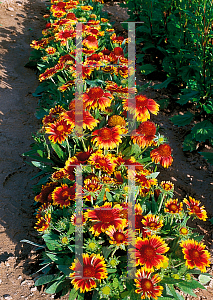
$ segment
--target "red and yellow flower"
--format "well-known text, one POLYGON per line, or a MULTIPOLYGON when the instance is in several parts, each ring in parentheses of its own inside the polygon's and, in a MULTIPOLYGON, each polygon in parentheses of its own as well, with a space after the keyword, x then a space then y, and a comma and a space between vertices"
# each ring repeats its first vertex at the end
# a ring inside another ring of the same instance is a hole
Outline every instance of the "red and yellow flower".
POLYGON ((48 229, 50 225, 51 219, 51 214, 45 214, 45 216, 44 217, 40 217, 36 223, 34 228, 38 231, 41 231, 42 232, 48 229))
POLYGON ((142 267, 136 272, 136 275, 135 275, 137 279, 134 279, 136 286, 137 289, 134 291, 138 294, 141 294, 141 299, 149 299, 151 298, 156 300, 162 295, 163 287, 164 286, 155 285, 161 281, 160 275, 159 277, 158 274, 151 275, 151 272, 147 272, 146 268, 142 267))
POLYGON ((157 232, 161 227, 162 229, 163 223, 163 221, 161 220, 159 216, 154 215, 150 214, 149 214, 145 216, 144 216, 142 220, 142 223, 145 227, 146 228, 152 232, 157 232))
POLYGON ((184 259, 186 259, 186 266, 190 269, 194 269, 192 268, 196 267, 202 271, 200 272, 206 272, 206 267, 209 267, 210 265, 210 260, 209 262, 210 254, 206 249, 205 251, 206 246, 203 243, 199 242, 196 241, 192 239, 187 239, 189 240, 182 241, 180 244, 181 248, 182 246, 182 251, 184 255, 184 259))
POLYGON ((85 213, 85 218, 91 220, 93 225, 90 229, 95 236, 99 236, 101 232, 106 232, 111 225, 115 225, 113 226, 117 229, 121 229, 127 225, 127 221, 125 219, 121 219, 119 213, 122 208, 121 206, 117 204, 112 207, 112 203, 106 202, 105 202, 103 206, 99 207, 100 206, 95 206, 93 210, 87 210, 85 213))
POLYGON ((189 200, 186 199, 186 198, 182 201, 186 204, 190 215, 194 215, 199 219, 205 221, 206 221, 207 217, 207 213, 203 205, 202 207, 200 201, 196 200, 193 198, 189 196, 189 200))
POLYGON ((70 268, 70 269, 74 271, 74 272, 69 275, 72 279, 73 278, 71 282, 76 290, 80 289, 81 294, 82 293, 90 291, 97 286, 96 282, 97 280, 101 281, 101 279, 106 279, 108 276, 106 265, 104 258, 99 254, 91 254, 89 257, 89 254, 83 254, 83 267, 79 261, 75 259, 70 268), (83 268, 83 275, 82 277, 80 273, 83 268))
POLYGON ((123 245, 127 245, 128 243, 128 234, 127 230, 123 230, 125 229, 123 228, 116 229, 113 224, 113 226, 109 226, 109 227, 105 233, 112 239, 108 241, 110 244, 114 244, 118 246, 123 245))
POLYGON ((89 49, 95 50, 98 49, 98 41, 96 37, 91 35, 87 36, 82 42, 82 45, 88 48, 89 49))
POLYGON ((110 149, 108 148, 112 149, 116 148, 122 141, 121 136, 120 136, 123 132, 122 128, 120 126, 116 126, 110 128, 104 127, 100 129, 95 130, 92 134, 94 136, 91 141, 96 144, 99 148, 110 149))
POLYGON ((51 183, 47 183, 47 184, 42 186, 41 192, 36 196, 35 196, 34 200, 37 202, 44 203, 51 203, 53 202, 52 198, 52 194, 53 190, 57 187, 58 183, 54 182, 49 182, 51 183))
POLYGON ((90 156, 88 160, 88 164, 94 165, 96 169, 99 169, 109 174, 113 173, 117 165, 116 162, 116 158, 115 158, 110 154, 104 155, 101 150, 98 150, 90 156))
POLYGON ((75 200, 75 186, 70 187, 66 184, 62 184, 60 187, 56 187, 52 193, 53 205, 59 205, 61 208, 69 206, 71 201, 75 200))
POLYGON ((148 146, 151 146, 156 133, 156 127, 154 123, 150 121, 146 121, 142 123, 141 123, 135 133, 139 135, 137 136, 132 135, 131 138, 133 141, 133 143, 137 143, 140 147, 144 148, 148 146))
POLYGON ((169 181, 162 181, 160 184, 160 185, 164 191, 168 192, 173 190, 174 188, 174 184, 169 181))
POLYGON ((178 203, 178 199, 170 199, 165 203, 165 207, 164 211, 169 213, 172 214, 178 214, 182 212, 183 208, 183 204, 182 202, 178 203))
POLYGON ((49 137, 50 140, 54 143, 62 143, 68 136, 72 131, 73 128, 74 127, 69 124, 68 124, 66 120, 62 119, 62 120, 57 121, 51 124, 49 124, 49 126, 45 128, 46 132, 46 133, 50 134, 49 137))
POLYGON ((110 107, 113 98, 112 94, 108 93, 105 93, 102 88, 98 87, 91 87, 87 92, 83 94, 83 102, 85 103, 85 107, 88 109, 93 109, 97 108, 103 111, 108 107, 110 107))
MULTIPOLYGON (((83 124, 83 129, 87 129, 92 130, 96 127, 99 122, 99 120, 96 120, 88 111, 84 111, 80 114, 79 115, 79 120, 83 114, 82 126, 83 124)), ((71 125, 71 128, 74 128, 75 126, 76 111, 75 109, 66 112, 62 114, 63 119, 67 121, 67 123, 71 125)))
POLYGON ((154 267, 157 269, 163 267, 163 264, 168 262, 168 258, 164 255, 169 249, 166 244, 161 237, 154 235, 149 238, 141 239, 139 236, 136 240, 136 246, 135 244, 136 250, 136 265, 144 265, 146 271, 154 271, 154 267))
POLYGON ((150 152, 150 156, 153 162, 157 163, 155 164, 159 163, 165 168, 167 168, 172 164, 173 160, 172 156, 171 155, 171 147, 167 144, 161 144, 158 148, 154 149, 150 152))
POLYGON ((126 111, 129 111, 134 114, 135 112, 136 119, 139 121, 145 122, 146 121, 149 119, 150 119, 150 112, 153 114, 157 115, 157 114, 159 110, 159 106, 153 99, 149 99, 144 95, 138 95, 134 98, 128 99, 124 99, 123 102, 123 106, 126 111))

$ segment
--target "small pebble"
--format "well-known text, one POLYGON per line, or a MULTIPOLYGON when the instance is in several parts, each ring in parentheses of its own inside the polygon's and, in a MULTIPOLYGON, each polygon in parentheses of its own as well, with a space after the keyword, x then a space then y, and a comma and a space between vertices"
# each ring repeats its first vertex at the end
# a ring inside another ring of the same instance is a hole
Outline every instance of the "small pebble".
POLYGON ((7 10, 12 11, 14 11, 14 8, 10 7, 8 7, 7 10))
POLYGON ((34 287, 29 290, 32 292, 33 292, 37 291, 37 287, 34 287))

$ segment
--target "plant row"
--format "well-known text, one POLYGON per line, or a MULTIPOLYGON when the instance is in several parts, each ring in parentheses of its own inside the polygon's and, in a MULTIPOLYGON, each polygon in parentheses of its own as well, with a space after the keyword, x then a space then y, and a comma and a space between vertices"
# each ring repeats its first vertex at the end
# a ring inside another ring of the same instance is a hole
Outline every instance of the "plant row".
POLYGON ((189 196, 182 201, 173 198, 174 186, 170 181, 158 182, 159 169, 169 167, 172 163, 172 150, 164 136, 160 134, 158 126, 150 120, 151 114, 157 114, 160 106, 153 100, 147 97, 139 86, 128 87, 128 82, 135 82, 134 73, 128 66, 128 40, 121 36, 117 36, 109 21, 103 13, 100 1, 71 1, 53 1, 49 7, 49 14, 44 16, 47 21, 46 28, 42 31, 43 37, 37 41, 32 41, 33 52, 28 65, 32 66, 36 64, 39 71, 40 84, 34 94, 39 100, 36 115, 42 122, 40 129, 35 135, 31 150, 23 155, 31 157, 31 163, 40 169, 34 178, 38 178, 38 184, 34 186, 35 194, 36 221, 35 228, 43 240, 40 244, 31 243, 42 249, 42 257, 35 286, 45 285, 46 293, 62 295, 69 293, 69 299, 126 299, 185 299, 178 291, 182 290, 186 294, 194 295, 194 289, 203 287, 211 278, 206 270, 210 265, 210 255, 201 241, 203 237, 193 232, 187 223, 191 217, 206 221, 207 217, 206 211, 199 201, 189 196), (82 77, 82 93, 78 94, 79 88, 79 76, 82 77), (79 31, 75 28, 82 23, 82 36, 78 36, 79 31), (80 48, 75 43, 81 39, 80 48), (80 67, 77 59, 80 52, 80 67))

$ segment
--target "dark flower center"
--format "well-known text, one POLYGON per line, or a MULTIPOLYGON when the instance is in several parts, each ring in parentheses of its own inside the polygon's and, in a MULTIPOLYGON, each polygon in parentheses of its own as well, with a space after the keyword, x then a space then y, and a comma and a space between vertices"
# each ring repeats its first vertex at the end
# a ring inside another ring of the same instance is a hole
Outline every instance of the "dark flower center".
POLYGON ((141 288, 142 288, 144 292, 151 291, 153 290, 153 282, 152 284, 151 280, 147 279, 142 279, 141 282, 141 288))
POLYGON ((125 235, 123 233, 119 232, 115 232, 113 236, 113 238, 114 238, 116 242, 121 243, 123 243, 125 240, 125 235))
POLYGON ((84 266, 83 269, 83 277, 95 277, 95 270, 93 266, 84 266))

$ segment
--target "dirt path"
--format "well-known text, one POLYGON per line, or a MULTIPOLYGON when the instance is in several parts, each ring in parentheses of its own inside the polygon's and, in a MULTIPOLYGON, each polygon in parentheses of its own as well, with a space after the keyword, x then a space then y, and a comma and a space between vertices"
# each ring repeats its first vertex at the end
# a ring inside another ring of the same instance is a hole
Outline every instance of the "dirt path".
MULTIPOLYGON (((34 115, 37 104, 35 98, 30 94, 35 91, 38 81, 34 71, 23 67, 28 60, 31 50, 29 45, 31 40, 40 38, 45 24, 42 15, 46 13, 44 3, 38 0, 10 1, 4 1, 0 5, 0 58, 0 150, 0 184, 1 188, 0 205, 0 300, 21 299, 46 300, 54 297, 37 290, 33 285, 33 281, 29 275, 34 272, 36 255, 29 245, 20 243, 21 239, 37 240, 34 228, 33 209, 33 194, 31 188, 34 182, 29 180, 35 174, 35 168, 31 167, 24 162, 21 154, 29 149, 32 142, 31 133, 36 131, 39 127, 34 115)), ((196 154, 186 156, 181 149, 181 142, 182 134, 178 129, 173 127, 166 112, 162 112, 154 120, 160 125, 169 139, 170 143, 173 149, 174 163, 167 172, 163 170, 161 175, 163 179, 172 180, 175 184, 177 197, 181 198, 187 194, 201 200, 206 206, 209 213, 213 214, 211 168, 196 154)), ((114 3, 114 7, 106 5, 106 10, 114 14, 115 25, 118 30, 122 30, 120 21, 126 20, 127 14, 114 3)), ((210 248, 212 241, 212 227, 209 223, 205 226, 197 224, 200 231, 206 234, 206 242, 210 248)), ((213 289, 209 288, 207 292, 198 293, 198 300, 204 299, 213 300, 213 289)), ((152 97, 164 97, 157 93, 152 97)))
POLYGON ((0 5, 0 63, 1 67, 0 76, 0 170, 0 184, 1 188, 0 203, 0 299, 32 299, 36 300, 41 299, 50 299, 50 296, 38 292, 33 286, 33 280, 27 275, 34 273, 29 267, 34 257, 31 251, 32 247, 25 244, 20 243, 20 239, 26 239, 33 240, 35 232, 33 228, 34 224, 33 215, 33 194, 31 190, 33 182, 28 180, 33 176, 35 169, 24 163, 21 154, 30 149, 30 145, 33 141, 30 134, 38 129, 38 124, 34 115, 36 107, 36 99, 30 94, 35 91, 38 82, 35 72, 23 67, 28 61, 31 49, 29 45, 32 39, 38 39, 41 35, 41 29, 45 26, 42 16, 45 12, 45 4, 39 1, 17 1, 15 2, 3 1, 0 5))

